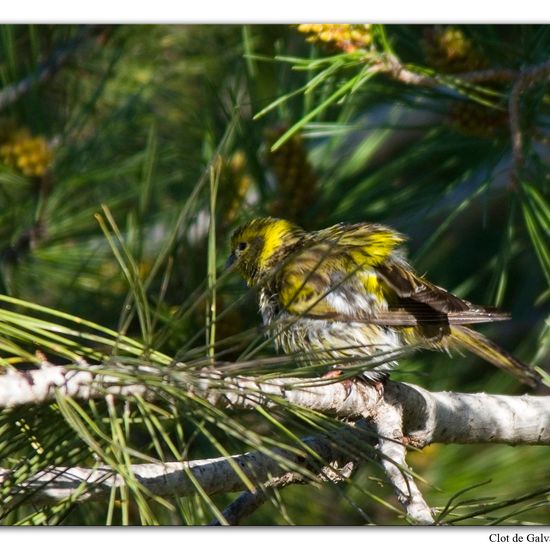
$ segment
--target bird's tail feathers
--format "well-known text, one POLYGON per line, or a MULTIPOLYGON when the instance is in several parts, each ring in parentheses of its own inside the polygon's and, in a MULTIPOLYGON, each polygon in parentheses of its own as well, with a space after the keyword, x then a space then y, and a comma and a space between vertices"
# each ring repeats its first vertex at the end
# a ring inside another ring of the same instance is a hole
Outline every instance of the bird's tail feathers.
POLYGON ((517 378, 522 382, 534 388, 538 387, 541 382, 541 378, 534 368, 527 364, 519 360, 490 340, 481 334, 469 328, 462 326, 452 326, 450 329, 449 343, 464 348, 480 357, 490 363, 508 372, 517 378))

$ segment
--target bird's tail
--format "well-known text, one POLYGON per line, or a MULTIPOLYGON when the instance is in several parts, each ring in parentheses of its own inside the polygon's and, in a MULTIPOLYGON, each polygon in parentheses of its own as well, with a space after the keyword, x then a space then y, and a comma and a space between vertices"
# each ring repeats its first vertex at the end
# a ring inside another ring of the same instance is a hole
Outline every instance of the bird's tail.
POLYGON ((450 343, 462 347, 475 354, 492 364, 505 370, 517 378, 522 382, 534 388, 538 387, 541 382, 541 378, 534 368, 527 364, 522 362, 481 334, 471 329, 464 326, 450 326, 450 343))

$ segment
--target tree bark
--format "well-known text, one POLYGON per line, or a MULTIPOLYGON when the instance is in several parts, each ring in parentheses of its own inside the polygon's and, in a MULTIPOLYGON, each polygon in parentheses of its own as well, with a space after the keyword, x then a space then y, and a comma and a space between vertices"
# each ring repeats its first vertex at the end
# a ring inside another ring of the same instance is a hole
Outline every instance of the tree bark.
MULTIPOLYGON (((420 448, 433 442, 454 443, 495 442, 513 444, 550 444, 550 396, 517 396, 493 395, 482 393, 430 392, 418 386, 390 381, 386 383, 383 398, 373 386, 355 383, 348 387, 343 383, 319 379, 286 378, 263 382, 254 378, 239 376, 224 379, 222 371, 206 371, 199 377, 172 375, 166 383, 180 385, 208 400, 213 405, 235 409, 253 409, 260 405, 271 408, 279 406, 274 398, 282 399, 291 404, 324 413, 335 417, 356 419, 374 416, 382 400, 399 404, 403 409, 403 432, 410 440, 410 444, 420 448)), ((140 395, 147 399, 157 399, 158 395, 151 386, 135 381, 141 373, 150 377, 155 374, 166 380, 167 373, 148 366, 137 367, 120 365, 124 376, 101 374, 106 370, 113 372, 114 366, 90 366, 83 363, 77 368, 44 364, 41 368, 23 372, 14 370, 0 376, 0 409, 52 401, 63 394, 79 400, 102 398, 107 394, 123 396, 140 395), (129 372, 133 373, 132 383, 125 382, 129 372)))
MULTIPOLYGON (((410 520, 416 523, 432 523, 433 518, 405 463, 405 444, 421 448, 432 443, 479 443, 484 442, 535 445, 550 445, 550 397, 525 395, 517 396, 432 392, 415 385, 388 381, 382 393, 376 388, 356 381, 350 385, 319 379, 284 378, 266 382, 248 377, 223 378, 220 371, 206 371, 191 382, 188 374, 178 380, 183 387, 215 405, 232 409, 253 409, 259 406, 270 408, 281 406, 281 401, 341 418, 362 420, 358 423, 371 429, 348 428, 304 440, 312 452, 296 454, 274 449, 277 459, 260 452, 184 462, 141 464, 131 466, 134 477, 151 494, 161 496, 188 496, 197 492, 197 483, 207 495, 247 490, 251 487, 285 486, 291 483, 337 480, 340 472, 352 463, 364 461, 367 457, 377 460, 384 470, 410 520), (248 485, 236 471, 234 465, 238 465, 248 479, 248 485)), ((24 373, 12 371, 0 376, 0 407, 11 407, 50 401, 63 395, 83 400, 119 395, 124 396, 140 395, 152 399, 157 396, 149 386, 137 383, 128 384, 114 375, 103 376, 101 366, 80 365, 79 370, 46 364, 42 368, 24 373)), ((23 483, 13 488, 11 499, 23 496, 31 502, 50 502, 70 498, 78 500, 107 499, 113 487, 122 487, 124 478, 108 467, 88 468, 64 468, 60 467, 37 473, 23 483)), ((142 372, 150 377, 156 370, 150 367, 126 367, 120 364, 121 372, 142 372)), ((11 471, 0 469, 0 483, 9 481, 11 471)), ((179 383, 175 373, 169 384, 179 383)), ((263 501, 257 498, 250 510, 263 501)), ((242 497, 246 504, 252 498, 242 497)))

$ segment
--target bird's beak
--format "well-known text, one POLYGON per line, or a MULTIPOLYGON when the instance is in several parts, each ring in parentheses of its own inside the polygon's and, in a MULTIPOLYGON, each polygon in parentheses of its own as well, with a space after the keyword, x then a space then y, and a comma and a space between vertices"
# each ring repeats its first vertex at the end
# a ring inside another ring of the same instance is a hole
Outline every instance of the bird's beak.
POLYGON ((236 257, 234 253, 231 253, 226 262, 225 267, 226 270, 230 269, 234 264, 236 260, 236 257))

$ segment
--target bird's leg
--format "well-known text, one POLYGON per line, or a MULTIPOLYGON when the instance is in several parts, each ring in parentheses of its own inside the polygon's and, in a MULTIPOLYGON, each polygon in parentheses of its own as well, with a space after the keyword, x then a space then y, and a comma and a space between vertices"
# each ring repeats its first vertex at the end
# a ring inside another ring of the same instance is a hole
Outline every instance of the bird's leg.
POLYGON ((337 369, 332 369, 326 373, 320 378, 324 379, 328 379, 337 378, 343 375, 343 370, 337 369))
MULTIPOLYGON (((320 378, 327 379, 340 378, 344 373, 344 371, 340 369, 332 369, 325 374, 320 378)), ((345 396, 344 400, 348 398, 351 392, 353 385, 353 379, 349 378, 346 378, 340 381, 343 385, 345 389, 345 396)))
POLYGON ((384 384, 385 380, 375 380, 370 384, 374 387, 378 394, 380 398, 384 395, 385 386, 384 384))
POLYGON ((359 381, 364 385, 375 389, 379 400, 383 398, 385 390, 385 384, 388 378, 387 376, 380 378, 374 378, 368 377, 363 374, 358 376, 357 379, 359 381))

